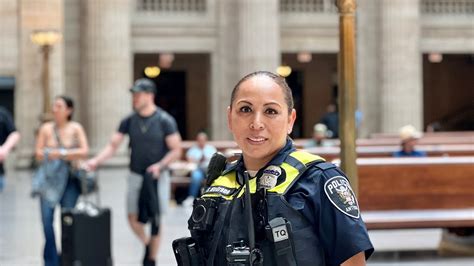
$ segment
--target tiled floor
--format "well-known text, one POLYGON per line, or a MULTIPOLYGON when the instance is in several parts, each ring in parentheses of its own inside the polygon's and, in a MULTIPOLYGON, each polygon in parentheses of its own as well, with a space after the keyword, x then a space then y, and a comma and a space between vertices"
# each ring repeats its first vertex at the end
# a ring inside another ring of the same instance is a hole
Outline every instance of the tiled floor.
MULTIPOLYGON (((0 195, 0 266, 13 266, 42 265, 41 259, 43 240, 40 220, 38 200, 29 197, 31 172, 26 171, 9 171, 6 188, 0 195)), ((440 236, 440 230, 434 229, 427 230, 408 230, 370 231, 371 238, 377 250, 383 254, 369 261, 369 265, 474 265, 474 258, 438 258, 434 252, 440 236), (410 256, 405 256, 403 252, 390 252, 395 250, 411 251, 410 256), (427 250, 432 252, 423 252, 427 250)), ((100 170, 101 204, 112 209, 112 233, 114 266, 139 266, 143 253, 143 248, 129 228, 126 220, 125 209, 125 178, 127 170, 122 168, 100 170)), ((189 234, 187 230, 186 222, 191 212, 191 208, 176 207, 171 205, 162 221, 162 237, 161 246, 158 258, 159 266, 176 265, 171 247, 172 240, 189 234)), ((55 221, 56 232, 59 232, 59 212, 57 212, 57 217, 55 221)), ((57 237, 58 243, 60 238, 59 233, 57 237)))

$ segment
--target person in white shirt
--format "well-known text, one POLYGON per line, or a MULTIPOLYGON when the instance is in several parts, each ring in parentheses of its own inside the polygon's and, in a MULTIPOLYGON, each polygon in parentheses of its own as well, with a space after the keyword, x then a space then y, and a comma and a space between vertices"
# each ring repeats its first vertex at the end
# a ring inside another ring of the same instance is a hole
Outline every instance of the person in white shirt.
POLYGON ((205 132, 199 132, 196 137, 196 144, 189 149, 186 154, 186 158, 189 162, 197 164, 197 166, 191 173, 191 181, 188 192, 189 196, 183 203, 185 205, 191 205, 193 201, 199 194, 202 183, 205 178, 209 162, 213 154, 217 151, 215 147, 207 143, 208 137, 205 132))

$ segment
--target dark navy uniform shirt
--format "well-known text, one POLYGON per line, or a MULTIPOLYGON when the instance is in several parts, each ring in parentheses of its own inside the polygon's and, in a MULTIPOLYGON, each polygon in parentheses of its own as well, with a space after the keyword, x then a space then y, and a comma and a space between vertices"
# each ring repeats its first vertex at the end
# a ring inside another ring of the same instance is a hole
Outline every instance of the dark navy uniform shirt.
MULTIPOLYGON (((298 211, 314 225, 314 229, 324 250, 326 265, 339 265, 348 259, 364 250, 366 259, 373 253, 374 249, 369 238, 365 225, 361 217, 357 202, 344 173, 334 165, 330 163, 319 163, 308 168, 298 180, 290 189, 285 196, 290 205, 298 211), (349 203, 344 203, 347 198, 349 203), (351 191, 340 191, 344 189, 351 191)), ((281 165, 289 154, 294 151, 293 143, 289 138, 286 144, 280 151, 267 165, 281 165)), ((242 161, 232 167, 238 171, 242 171, 244 167, 242 161)), ((261 171, 267 167, 265 166, 256 174, 257 178, 261 175, 261 171)))

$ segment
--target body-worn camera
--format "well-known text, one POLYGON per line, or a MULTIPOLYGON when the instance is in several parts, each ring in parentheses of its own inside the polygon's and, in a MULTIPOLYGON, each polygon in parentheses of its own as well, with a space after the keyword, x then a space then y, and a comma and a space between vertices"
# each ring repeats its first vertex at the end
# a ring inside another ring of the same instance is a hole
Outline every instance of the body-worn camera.
POLYGON ((188 222, 188 229, 190 230, 207 231, 211 230, 216 216, 219 203, 218 199, 208 198, 196 198, 194 204, 193 211, 191 217, 188 222))

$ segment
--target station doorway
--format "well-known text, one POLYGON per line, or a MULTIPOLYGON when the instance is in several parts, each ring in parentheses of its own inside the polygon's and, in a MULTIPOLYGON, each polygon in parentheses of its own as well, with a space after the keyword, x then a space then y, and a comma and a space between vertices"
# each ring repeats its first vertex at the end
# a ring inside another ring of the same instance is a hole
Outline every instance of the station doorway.
POLYGON ((282 56, 282 64, 291 67, 292 72, 286 79, 294 95, 295 107, 297 114, 292 138, 311 138, 313 131, 313 126, 320 121, 321 117, 326 113, 327 107, 330 103, 335 103, 337 99, 337 95, 334 90, 337 86, 337 54, 331 53, 318 54, 314 53, 309 55, 310 60, 306 60, 302 61, 299 57, 297 53, 284 53, 282 56))
POLYGON ((424 126, 425 130, 429 126, 435 130, 446 131, 455 131, 474 130, 474 54, 433 54, 423 54, 423 96, 424 126))

